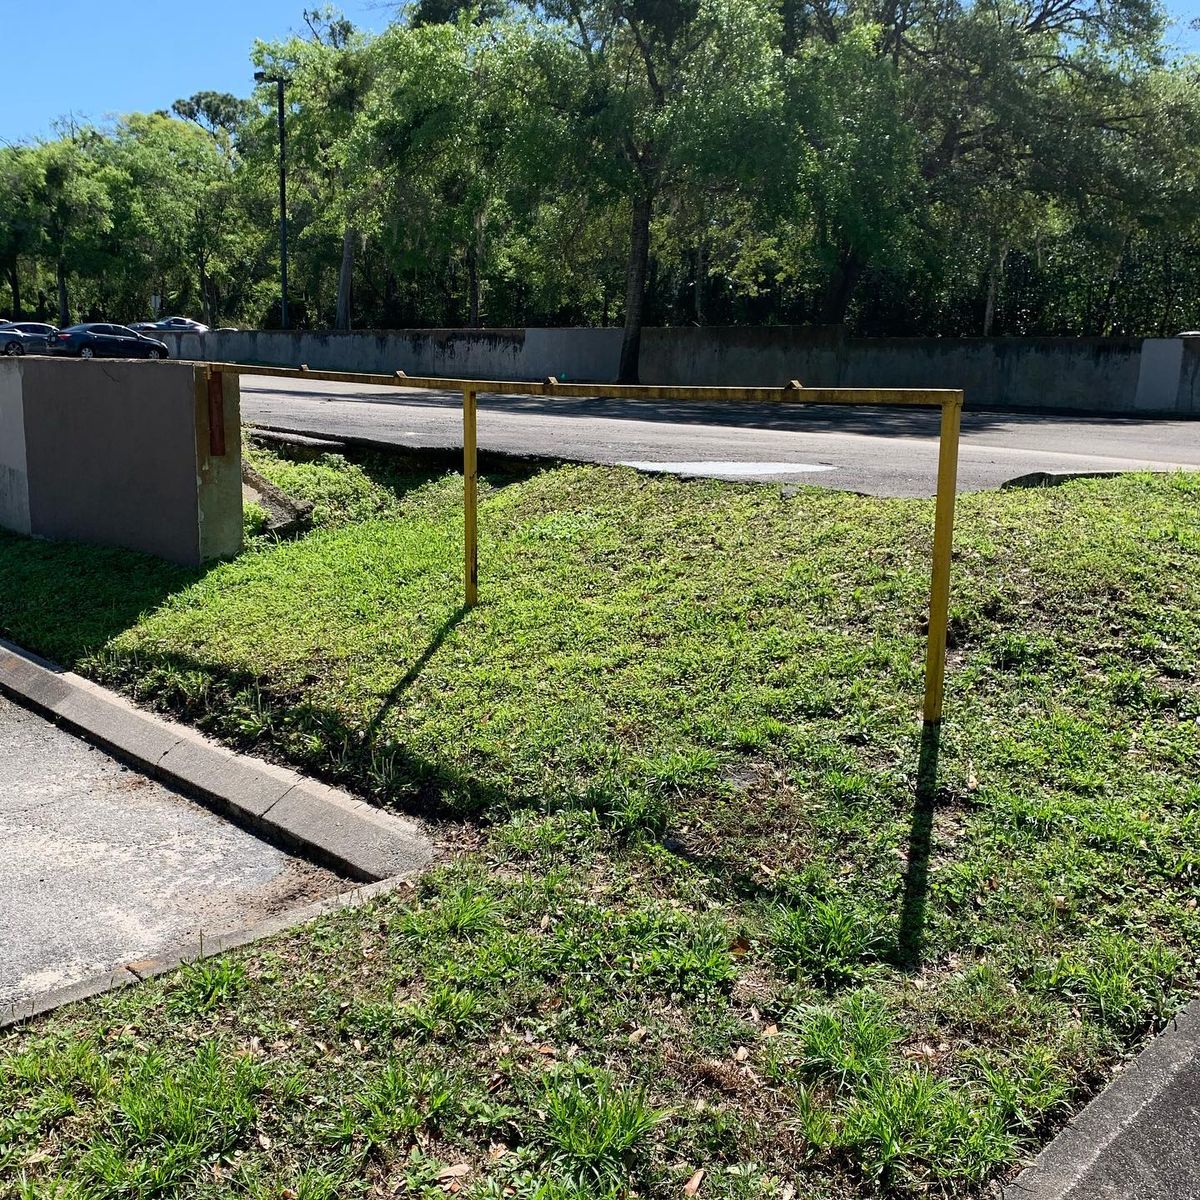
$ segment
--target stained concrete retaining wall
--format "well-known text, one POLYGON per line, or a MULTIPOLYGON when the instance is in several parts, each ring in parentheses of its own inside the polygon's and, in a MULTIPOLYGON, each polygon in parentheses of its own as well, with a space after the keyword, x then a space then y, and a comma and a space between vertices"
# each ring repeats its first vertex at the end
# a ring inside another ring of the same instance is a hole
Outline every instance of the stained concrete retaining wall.
POLYGON ((620 329, 510 329, 506 330, 411 330, 386 332, 322 333, 267 331, 214 332, 206 335, 163 333, 174 357, 198 360, 250 363, 294 368, 304 364, 317 369, 389 374, 401 369, 409 374, 517 380, 545 378, 550 375, 580 380, 610 380, 615 378, 622 337, 620 329))
MULTIPOLYGON (((642 383, 769 386, 797 379, 810 386, 963 388, 970 406, 985 408, 1059 409, 1086 412, 1200 416, 1200 339, 1072 339, 1068 338, 890 339, 846 339, 839 328, 777 327, 646 328, 641 351, 640 374, 642 383)), ((386 332, 324 333, 264 331, 163 335, 178 358, 389 374, 400 369, 410 374, 515 380, 557 376, 560 380, 610 382, 616 378, 622 335, 619 329, 520 329, 512 330, 413 330, 386 332)))
POLYGON ((184 363, 67 360, 29 357, 0 361, 0 526, 33 536, 123 546, 189 565, 237 553, 243 539, 239 393, 235 377, 226 377, 219 415, 224 425, 224 454, 211 434, 209 396, 203 369, 184 363))

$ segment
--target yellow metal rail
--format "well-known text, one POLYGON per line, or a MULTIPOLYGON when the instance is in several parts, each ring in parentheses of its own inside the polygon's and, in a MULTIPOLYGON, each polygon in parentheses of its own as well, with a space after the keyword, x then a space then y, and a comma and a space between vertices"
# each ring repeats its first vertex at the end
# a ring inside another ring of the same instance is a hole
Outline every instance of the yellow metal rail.
POLYGON ((386 386, 462 394, 463 410, 464 474, 464 588, 467 607, 478 604, 477 407, 479 394, 702 402, 774 403, 792 405, 882 406, 940 408, 941 416, 923 712, 925 724, 937 724, 942 718, 951 564, 963 391, 942 389, 805 388, 796 380, 783 387, 704 387, 562 383, 552 377, 540 382, 460 379, 409 376, 400 371, 386 375, 211 363, 202 365, 208 375, 235 374, 386 386))

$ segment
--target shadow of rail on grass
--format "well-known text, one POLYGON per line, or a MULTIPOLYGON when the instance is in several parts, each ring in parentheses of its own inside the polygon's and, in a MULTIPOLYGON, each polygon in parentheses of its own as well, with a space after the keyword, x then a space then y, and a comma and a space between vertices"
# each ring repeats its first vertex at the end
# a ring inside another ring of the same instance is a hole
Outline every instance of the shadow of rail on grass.
POLYGON ((922 962, 928 893, 929 860, 931 854, 941 730, 940 722, 928 722, 922 728, 915 797, 910 823, 905 870, 897 929, 895 963, 907 972, 919 970, 922 962))
POLYGON ((389 692, 362 733, 363 742, 369 745, 375 740, 381 726, 403 695, 417 680, 428 663, 470 610, 465 605, 461 605, 442 624, 425 649, 406 673, 389 692))
POLYGON ((385 720, 465 614, 457 611, 446 620, 424 651, 385 697, 371 722, 364 726, 331 703, 306 695, 304 687, 282 685, 241 667, 179 652, 138 650, 91 659, 87 673, 104 686, 137 694, 138 703, 192 725, 236 751, 266 758, 351 792, 380 806, 432 821, 482 819, 509 806, 509 794, 448 757, 421 754, 387 732, 385 720))

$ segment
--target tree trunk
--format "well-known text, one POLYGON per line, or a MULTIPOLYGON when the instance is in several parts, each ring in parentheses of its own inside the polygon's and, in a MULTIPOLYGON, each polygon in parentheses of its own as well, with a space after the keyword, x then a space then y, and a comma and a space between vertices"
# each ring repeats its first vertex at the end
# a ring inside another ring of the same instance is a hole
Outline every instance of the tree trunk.
POLYGON ((652 207, 650 191, 647 187, 634 198, 632 210, 630 252, 627 271, 625 321, 618 377, 619 383, 637 383, 639 378, 640 346, 646 295, 646 284, 649 248, 649 231, 652 207))
POLYGON ((468 246, 467 257, 468 281, 468 296, 469 308, 467 325, 471 328, 478 328, 480 320, 480 290, 479 263, 475 243, 473 242, 468 246))
POLYGON ((209 279, 207 274, 205 261, 202 257, 199 264, 199 277, 203 322, 209 326, 213 325, 213 319, 210 292, 209 279))
POLYGON ((1122 237, 1121 243, 1112 268, 1107 285, 1105 295, 1100 305, 1093 327, 1099 336, 1108 336, 1111 328, 1111 316, 1126 255, 1131 238, 1126 232, 1122 237))
POLYGON ((989 268, 985 307, 982 330, 982 336, 990 337, 992 333, 999 282, 1003 272, 1008 247, 1001 243, 998 254, 989 268))
POLYGON ((69 301, 67 282, 67 274, 64 260, 59 258, 56 265, 58 300, 58 315, 60 327, 67 327, 70 323, 68 307, 69 301))
POLYGON ((708 264, 706 243, 702 238, 697 245, 695 261, 694 304, 694 315, 695 323, 700 326, 705 325, 706 310, 707 264, 708 264))
POLYGON ((1173 307, 1175 301, 1176 289, 1174 281, 1174 273, 1172 269, 1172 255, 1164 248, 1162 256, 1165 295, 1162 318, 1159 325, 1158 337, 1163 338, 1168 336, 1167 332, 1173 307))
POLYGON ((12 320, 16 321, 21 319, 21 301, 19 269, 17 259, 14 257, 7 271, 12 299, 12 320))
POLYGON ((475 214, 473 224, 473 238, 468 251, 469 291, 469 326, 473 328, 481 327, 482 266, 484 258, 484 213, 480 211, 475 214))
POLYGON ((357 235, 353 227, 348 224, 344 232, 342 257, 339 280, 335 324, 336 329, 347 331, 351 330, 351 309, 354 260, 354 243, 357 235))
POLYGON ((829 324, 843 324, 856 285, 862 273, 863 265, 853 250, 843 249, 839 254, 838 259, 827 284, 822 306, 822 321, 829 324))

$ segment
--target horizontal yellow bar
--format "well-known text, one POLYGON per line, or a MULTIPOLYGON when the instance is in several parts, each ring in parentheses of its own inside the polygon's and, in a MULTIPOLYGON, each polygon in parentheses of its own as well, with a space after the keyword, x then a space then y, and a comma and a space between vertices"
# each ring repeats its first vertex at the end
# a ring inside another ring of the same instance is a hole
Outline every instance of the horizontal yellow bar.
POLYGON ((742 402, 864 406, 943 407, 963 404, 963 392, 949 389, 901 389, 770 387, 711 387, 562 383, 555 381, 504 381, 370 374, 215 363, 209 364, 214 371, 242 375, 304 379, 462 393, 469 390, 478 394, 681 401, 704 402, 742 402))

